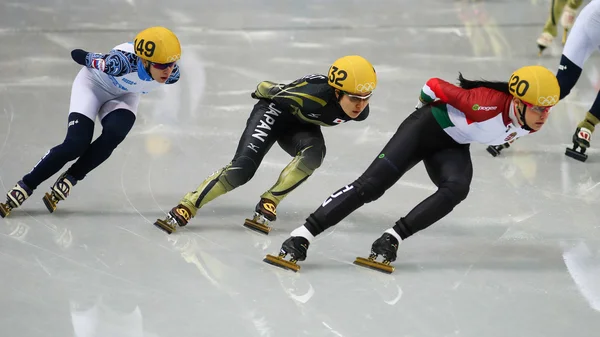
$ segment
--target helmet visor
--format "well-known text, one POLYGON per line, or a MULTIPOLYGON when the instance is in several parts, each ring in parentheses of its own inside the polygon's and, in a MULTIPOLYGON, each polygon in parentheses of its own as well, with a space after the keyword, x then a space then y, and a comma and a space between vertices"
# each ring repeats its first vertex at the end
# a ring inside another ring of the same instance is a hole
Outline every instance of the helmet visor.
POLYGON ((353 94, 343 91, 341 92, 348 97, 352 103, 358 103, 363 101, 367 101, 372 97, 373 93, 373 92, 370 93, 366 95, 359 95, 353 94))
POLYGON ((551 106, 539 106, 533 105, 524 101, 521 102, 530 110, 536 113, 541 114, 549 112, 549 110, 553 107, 551 106))

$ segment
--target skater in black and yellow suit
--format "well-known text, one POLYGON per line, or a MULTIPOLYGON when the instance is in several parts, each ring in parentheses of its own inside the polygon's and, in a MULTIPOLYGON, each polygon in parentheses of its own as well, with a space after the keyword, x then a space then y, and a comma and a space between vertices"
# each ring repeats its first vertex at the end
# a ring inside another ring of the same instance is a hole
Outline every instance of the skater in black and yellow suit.
POLYGON ((577 13, 577 11, 582 4, 583 0, 551 0, 550 5, 550 12, 542 32, 536 42, 539 49, 539 55, 541 55, 544 50, 551 45, 553 40, 558 34, 557 28, 559 19, 563 29, 562 44, 566 44, 567 35, 568 31, 573 27, 577 13))
POLYGON ((197 210, 212 200, 248 182, 254 175, 264 157, 276 141, 293 159, 282 171, 276 183, 260 196, 253 219, 246 219, 245 226, 263 233, 268 234, 270 230, 268 223, 276 220, 276 208, 283 198, 305 181, 322 164, 326 149, 320 126, 334 126, 350 121, 364 121, 369 115, 369 101, 377 83, 376 73, 370 62, 359 56, 353 55, 340 58, 331 65, 327 76, 318 74, 305 76, 289 84, 279 84, 267 81, 259 83, 252 95, 258 101, 251 112, 235 153, 231 162, 204 180, 197 189, 186 194, 177 205, 168 213, 166 218, 157 220, 155 225, 170 234, 179 226, 185 226, 196 214, 197 210))

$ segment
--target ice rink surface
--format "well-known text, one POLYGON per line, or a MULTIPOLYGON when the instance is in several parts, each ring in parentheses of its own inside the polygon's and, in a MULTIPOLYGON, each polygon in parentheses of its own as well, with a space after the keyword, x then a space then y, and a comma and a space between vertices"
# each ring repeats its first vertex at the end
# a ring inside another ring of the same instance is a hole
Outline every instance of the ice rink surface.
POLYGON ((564 156, 575 128, 595 98, 600 82, 599 56, 591 57, 574 91, 554 109, 545 128, 537 134, 519 140, 499 157, 492 158, 481 144, 471 146, 475 172, 470 196, 447 217, 401 244, 394 274, 387 275, 352 265, 354 257, 367 255, 372 241, 435 189, 420 163, 380 199, 363 207, 315 240, 299 273, 281 270, 261 262, 266 253, 276 253, 284 240, 331 193, 359 176, 414 107, 422 84, 432 76, 454 81, 460 70, 465 77, 507 81, 513 69, 538 63, 556 71, 562 48, 558 41, 539 59, 535 42, 549 11, 549 1, 345 0, 273 1, 260 0, 180 1, 135 0, 79 1, 49 0, 4 0, 0 5, 0 188, 3 195, 50 149, 64 139, 72 80, 80 67, 69 58, 73 48, 104 53, 148 26, 164 25, 178 33, 183 46, 181 82, 143 97, 134 129, 109 160, 78 184, 54 214, 48 213, 41 199, 56 177, 44 182, 25 204, 0 223, 0 336, 114 337, 261 336, 536 337, 599 336, 600 323, 600 143, 593 141, 586 164, 564 156), (324 129, 328 154, 322 167, 278 207, 279 218, 269 237, 244 229, 243 220, 251 215, 260 194, 273 184, 290 157, 275 145, 251 182, 205 206, 187 227, 169 237, 151 225, 211 173, 229 162, 254 101, 249 94, 261 80, 287 82, 310 73, 326 73, 330 63, 346 54, 362 54, 374 64, 380 79, 367 121, 324 129))

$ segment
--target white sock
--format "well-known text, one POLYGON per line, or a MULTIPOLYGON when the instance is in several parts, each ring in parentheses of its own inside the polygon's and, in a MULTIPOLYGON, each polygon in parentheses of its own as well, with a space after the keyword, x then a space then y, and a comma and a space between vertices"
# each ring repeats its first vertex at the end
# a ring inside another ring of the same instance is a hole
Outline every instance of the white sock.
POLYGON ((403 240, 402 239, 398 233, 392 228, 390 228, 386 230, 385 233, 388 233, 392 235, 397 239, 399 243, 403 240))
POLYGON ((309 244, 315 237, 315 236, 311 234, 309 230, 303 225, 303 226, 297 228, 291 232, 291 236, 296 237, 296 236, 300 236, 303 237, 309 241, 309 244))

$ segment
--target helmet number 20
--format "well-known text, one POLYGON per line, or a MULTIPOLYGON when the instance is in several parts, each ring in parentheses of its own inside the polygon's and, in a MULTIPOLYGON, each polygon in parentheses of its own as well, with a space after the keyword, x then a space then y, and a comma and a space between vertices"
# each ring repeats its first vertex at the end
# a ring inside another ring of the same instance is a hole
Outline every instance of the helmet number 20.
POLYGON ((338 85, 343 88, 343 84, 339 82, 346 80, 344 79, 346 79, 348 75, 346 71, 345 70, 341 70, 337 67, 333 65, 329 76, 329 81, 338 85))
POLYGON ((512 93, 516 93, 517 95, 521 97, 525 95, 529 88, 529 84, 528 81, 524 80, 520 80, 519 76, 514 76, 511 80, 510 84, 509 85, 509 89, 512 93))
POLYGON ((156 44, 152 41, 146 41, 143 39, 139 40, 137 40, 134 42, 136 50, 140 55, 143 55, 148 57, 152 57, 154 55, 156 44))

